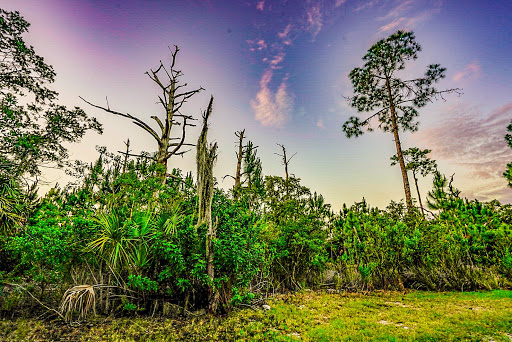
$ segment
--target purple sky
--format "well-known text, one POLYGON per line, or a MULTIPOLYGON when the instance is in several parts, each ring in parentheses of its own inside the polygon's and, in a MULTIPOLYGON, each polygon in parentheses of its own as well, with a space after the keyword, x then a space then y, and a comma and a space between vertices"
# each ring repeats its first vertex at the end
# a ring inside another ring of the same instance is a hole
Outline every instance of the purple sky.
MULTIPOLYGON (((261 1, 55 0, 0 0, 1 8, 18 11, 32 24, 26 39, 57 71, 57 80, 52 87, 60 93, 59 102, 70 106, 79 105, 105 125, 105 133, 101 136, 90 134, 81 144, 70 146, 74 158, 91 161, 97 157, 94 145, 105 145, 112 151, 123 149, 123 141, 130 138, 134 150, 154 151, 156 147, 150 136, 123 118, 111 116, 82 103, 78 95, 103 106, 107 95, 111 108, 145 118, 163 113, 156 104, 158 89, 143 72, 169 61, 168 47, 176 43, 180 48, 177 67, 184 72, 183 80, 193 88, 201 86, 207 89, 187 104, 187 112, 198 118, 207 105, 210 94, 215 96, 210 137, 219 143, 220 154, 215 173, 221 187, 229 188, 233 181, 222 176, 235 173, 235 131, 245 128, 248 138, 258 145, 265 175, 283 175, 276 143, 284 144, 290 153, 297 153, 290 166, 291 173, 302 179, 303 184, 323 194, 335 208, 358 201, 364 196, 371 205, 386 206, 389 202, 404 197, 399 168, 390 166, 389 157, 396 153, 391 134, 378 132, 368 133, 356 139, 347 139, 341 129, 343 122, 356 112, 342 99, 342 95, 352 95, 348 74, 354 67, 363 65, 361 59, 371 45, 399 29, 413 30, 423 49, 417 61, 407 65, 404 75, 417 77, 424 73, 428 64, 438 63, 447 68, 447 77, 437 85, 441 89, 460 87, 465 95, 451 95, 420 110, 420 128, 417 133, 402 133, 404 148, 415 146, 432 149, 431 158, 436 159, 442 172, 448 175, 455 173, 455 184, 467 198, 512 202, 512 192, 501 175, 512 155, 503 138, 512 113, 512 2, 503 0, 490 1, 352 0, 261 1)), ((185 157, 172 159, 169 165, 195 172, 194 155, 192 151, 185 157)), ((59 174, 48 174, 48 180, 66 184, 66 178, 59 174)), ((431 188, 431 177, 420 181, 423 195, 431 188)), ((198 131, 190 131, 188 141, 195 142, 198 131)))

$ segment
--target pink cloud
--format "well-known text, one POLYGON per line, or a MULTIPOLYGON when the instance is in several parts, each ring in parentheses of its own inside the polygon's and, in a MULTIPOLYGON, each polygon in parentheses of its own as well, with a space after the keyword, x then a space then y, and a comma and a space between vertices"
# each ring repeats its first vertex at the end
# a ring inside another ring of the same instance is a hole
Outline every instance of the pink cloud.
POLYGON ((402 17, 395 19, 390 23, 386 25, 381 26, 377 31, 378 34, 385 33, 389 33, 393 31, 399 30, 399 29, 408 31, 413 29, 420 23, 430 18, 434 13, 438 13, 440 10, 439 8, 435 8, 426 11, 415 16, 409 17, 402 17))
POLYGON ((458 72, 453 76, 453 80, 457 82, 466 79, 470 78, 477 75, 480 71, 481 69, 479 64, 475 63, 471 63, 466 66, 463 70, 458 72))
POLYGON ((423 130, 412 136, 421 143, 422 147, 432 149, 432 158, 439 160, 443 160, 467 169, 466 175, 472 180, 465 191, 473 196, 483 199, 493 197, 502 200, 503 188, 507 188, 507 182, 502 176, 507 164, 512 161, 512 150, 506 143, 504 137, 507 132, 506 128, 512 117, 512 102, 494 110, 487 114, 483 114, 477 107, 454 106, 446 119, 437 126, 423 130))
POLYGON ((336 0, 335 5, 335 7, 338 7, 342 5, 347 1, 345 0, 336 0))
POLYGON ((267 44, 263 39, 260 39, 256 40, 246 40, 246 41, 249 45, 249 50, 252 51, 260 51, 267 48, 267 44))
POLYGON ((277 65, 280 63, 284 60, 285 54, 284 52, 280 52, 280 53, 273 57, 269 62, 269 65, 270 63, 272 69, 274 69, 281 68, 277 65))
POLYGON ((316 123, 316 125, 317 127, 322 129, 326 129, 324 122, 322 118, 319 118, 316 123))
POLYGON ((292 27, 292 25, 291 23, 287 25, 283 32, 279 32, 278 35, 279 38, 286 39, 288 36, 292 27))
POLYGON ((413 4, 413 0, 404 0, 406 1, 399 2, 398 5, 393 8, 384 16, 378 19, 380 19, 384 20, 400 16, 401 15, 405 12, 407 12, 411 7, 412 2, 413 4))
POLYGON ((257 2, 257 4, 256 9, 262 11, 263 11, 264 7, 265 0, 264 2, 264 0, 262 1, 257 2))
POLYGON ((323 27, 323 17, 322 13, 320 9, 320 4, 315 5, 307 8, 306 10, 307 22, 306 27, 305 29, 311 33, 313 37, 313 41, 314 40, 323 27))
POLYGON ((275 94, 269 89, 269 84, 273 76, 272 70, 267 70, 262 76, 260 83, 260 89, 255 98, 250 102, 255 114, 255 119, 264 126, 269 127, 283 127, 284 124, 290 120, 292 109, 293 111, 293 95, 287 90, 286 79, 283 79, 275 94))

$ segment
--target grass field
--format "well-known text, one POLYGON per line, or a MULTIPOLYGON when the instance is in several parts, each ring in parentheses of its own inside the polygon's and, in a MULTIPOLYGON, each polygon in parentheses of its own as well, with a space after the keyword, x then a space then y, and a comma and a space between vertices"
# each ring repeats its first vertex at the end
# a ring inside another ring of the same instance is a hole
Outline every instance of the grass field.
POLYGON ((512 341, 512 291, 499 290, 488 292, 441 293, 415 291, 406 293, 388 292, 377 292, 366 294, 314 292, 310 291, 286 295, 280 295, 268 300, 271 309, 265 312, 251 309, 237 310, 224 317, 201 316, 192 319, 174 320, 153 319, 140 317, 128 318, 97 318, 93 321, 76 327, 70 327, 61 322, 46 322, 34 320, 0 321, 0 341, 206 341, 293 341, 297 340, 308 341, 512 341))

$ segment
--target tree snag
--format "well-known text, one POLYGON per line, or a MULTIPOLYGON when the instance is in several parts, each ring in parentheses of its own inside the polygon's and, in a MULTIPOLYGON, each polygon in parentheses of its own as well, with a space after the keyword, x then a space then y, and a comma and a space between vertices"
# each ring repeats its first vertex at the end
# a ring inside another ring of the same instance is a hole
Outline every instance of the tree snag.
POLYGON ((213 169, 217 155, 217 143, 211 144, 207 144, 208 122, 209 116, 211 115, 213 103, 213 97, 212 95, 207 110, 203 112, 203 123, 202 130, 198 139, 196 147, 197 151, 196 157, 197 171, 198 215, 197 227, 203 224, 207 226, 206 241, 207 274, 210 281, 209 288, 208 311, 213 313, 217 310, 219 299, 219 294, 214 285, 214 279, 215 273, 213 261, 214 257, 213 240, 215 240, 217 224, 213 224, 212 219, 212 206, 214 186, 213 169))
POLYGON ((195 120, 192 116, 183 114, 179 111, 187 100, 204 89, 202 87, 192 90, 187 91, 183 89, 188 83, 180 84, 179 78, 183 75, 182 70, 175 70, 176 57, 180 49, 175 45, 174 51, 169 47, 171 54, 171 61, 169 71, 163 64, 161 60, 158 69, 146 72, 149 78, 159 86, 162 92, 158 102, 162 105, 165 111, 165 119, 162 121, 158 116, 151 116, 151 119, 155 120, 160 129, 159 134, 149 125, 144 121, 128 113, 124 113, 112 110, 109 105, 107 100, 107 107, 96 105, 80 97, 85 102, 92 106, 103 110, 111 114, 121 116, 132 120, 133 123, 143 129, 155 139, 158 145, 158 149, 153 159, 164 167, 164 172, 163 176, 167 175, 167 162, 169 158, 175 155, 182 155, 190 150, 180 151, 183 146, 195 146, 192 144, 185 143, 186 129, 189 126, 196 126, 189 122, 195 120), (181 126, 181 129, 176 136, 172 136, 174 126, 181 126), (167 81, 164 83, 159 76, 167 77, 167 81))
POLYGON ((281 157, 282 157, 283 163, 283 164, 285 167, 285 181, 288 181, 289 177, 288 168, 289 163, 291 160, 296 154, 295 152, 290 158, 287 158, 285 146, 281 144, 277 143, 277 145, 281 147, 283 152, 283 154, 274 153, 277 155, 281 157))

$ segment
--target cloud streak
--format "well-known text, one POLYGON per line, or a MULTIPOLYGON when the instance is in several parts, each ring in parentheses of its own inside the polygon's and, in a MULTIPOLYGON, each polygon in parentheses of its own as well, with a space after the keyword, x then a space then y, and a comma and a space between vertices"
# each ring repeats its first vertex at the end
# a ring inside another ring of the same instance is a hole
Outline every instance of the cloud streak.
POLYGON ((406 30, 406 31, 414 29, 418 24, 430 18, 434 14, 439 12, 439 9, 431 9, 414 16, 408 17, 402 17, 395 19, 390 23, 382 26, 376 31, 380 34, 385 33, 389 33, 393 31, 402 30, 406 30))
POLYGON ((275 94, 269 89, 269 84, 273 76, 272 70, 267 70, 263 75, 260 81, 260 89, 255 98, 250 102, 254 112, 254 117, 261 124, 266 127, 283 127, 290 119, 294 104, 293 98, 293 94, 288 91, 286 82, 287 78, 283 79, 275 94))
POLYGON ((473 180, 468 190, 470 194, 481 199, 502 196, 505 192, 501 189, 507 187, 502 175, 508 162, 512 161, 512 151, 505 142, 504 137, 507 132, 506 128, 512 116, 512 101, 486 115, 482 114, 477 108, 468 108, 459 106, 452 109, 449 118, 445 120, 438 126, 418 132, 417 137, 421 144, 431 149, 434 158, 447 161, 463 167, 467 170, 467 176, 473 180))
POLYGON ((393 8, 384 16, 378 19, 385 20, 398 17, 402 15, 403 13, 408 11, 413 3, 413 0, 404 0, 406 1, 399 2, 398 5, 393 8))
POLYGON ((306 24, 305 29, 311 33, 313 41, 314 41, 316 37, 322 29, 323 25, 323 15, 320 7, 320 3, 314 4, 316 5, 311 6, 306 9, 306 16, 307 20, 306 24))
MULTIPOLYGON (((422 9, 420 9, 420 2, 416 0, 397 0, 392 8, 388 10, 387 14, 377 19, 384 21, 391 21, 386 24, 381 26, 377 31, 378 34, 389 33, 399 30, 413 30, 418 24, 427 20, 433 15, 440 12, 442 4, 442 2, 435 2, 426 8, 421 5, 422 9)), ((376 2, 368 2, 366 5, 373 3, 372 7, 376 2)))
POLYGON ((481 70, 480 65, 476 63, 471 63, 466 66, 463 70, 458 72, 453 76, 453 80, 457 82, 467 79, 469 79, 479 74, 480 70, 481 70))

